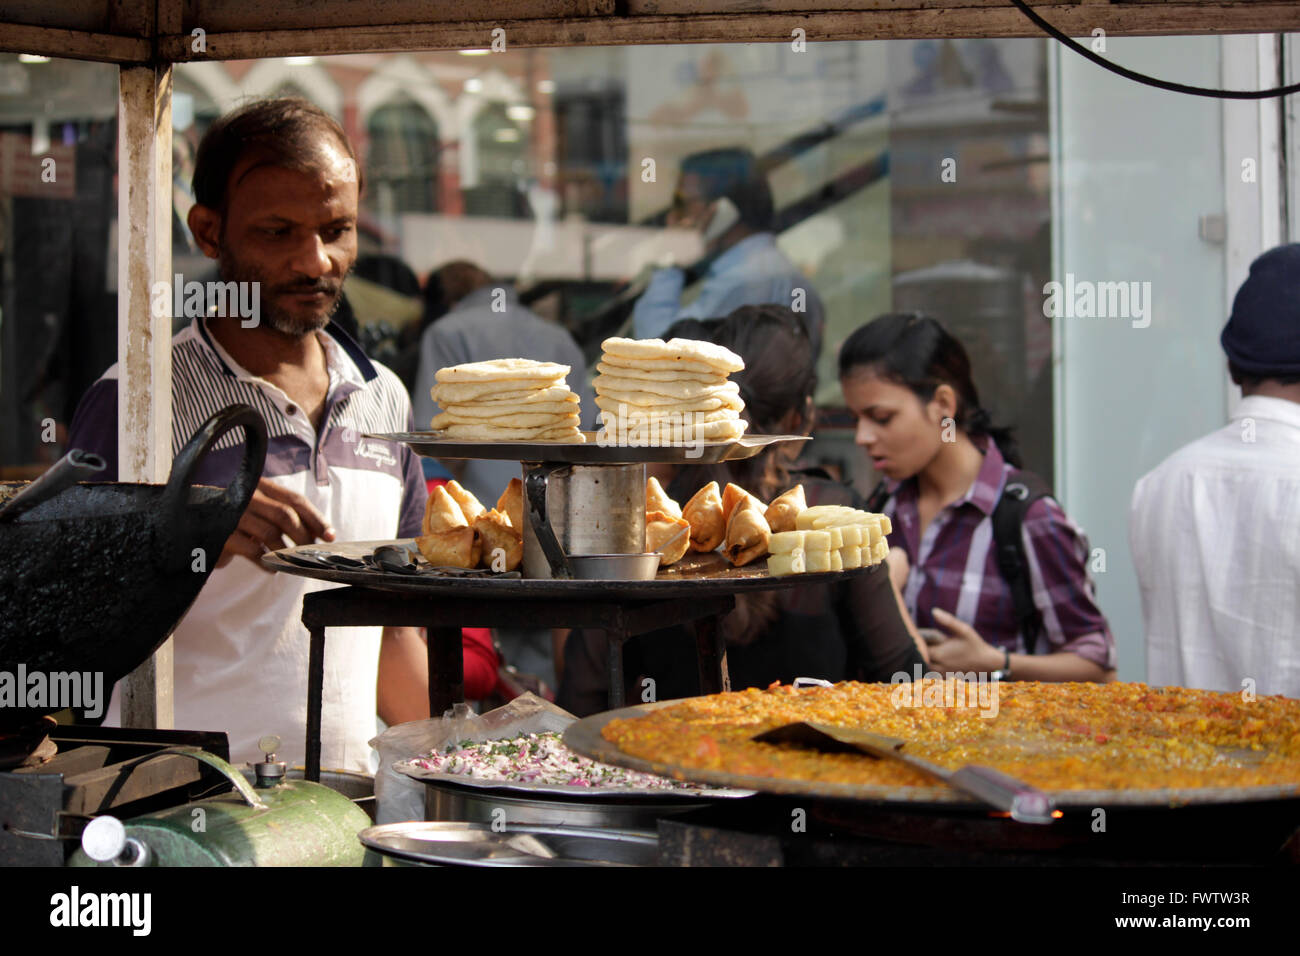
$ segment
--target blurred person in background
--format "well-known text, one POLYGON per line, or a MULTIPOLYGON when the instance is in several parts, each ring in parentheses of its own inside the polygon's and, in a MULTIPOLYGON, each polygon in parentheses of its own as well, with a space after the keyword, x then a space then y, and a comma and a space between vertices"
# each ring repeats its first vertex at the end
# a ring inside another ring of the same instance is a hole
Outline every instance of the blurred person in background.
POLYGON ((681 319, 728 316, 741 306, 773 304, 792 309, 802 323, 812 345, 814 361, 820 352, 825 322, 824 307, 812 284, 777 246, 774 228, 774 203, 770 187, 753 153, 745 148, 725 148, 692 154, 682 160, 680 174, 666 222, 667 226, 699 230, 704 241, 706 256, 699 286, 684 294, 688 275, 674 263, 655 270, 646 289, 633 308, 633 335, 638 339, 662 337, 672 323, 681 319))
MULTIPOLYGON (((484 269, 461 259, 445 264, 428 277, 425 295, 425 327, 421 336, 419 364, 411 400, 417 429, 427 429, 440 410, 430 394, 438 371, 444 367, 503 358, 522 358, 571 366, 567 379, 570 388, 581 397, 582 428, 591 428, 595 408, 583 355, 570 333, 555 322, 545 320, 521 304, 511 284, 494 280, 484 269)), ((449 474, 487 505, 495 502, 511 479, 522 475, 518 462, 475 460, 448 460, 440 462, 449 474)), ((435 468, 430 474, 431 459, 425 459, 427 477, 441 476, 435 468)))
MULTIPOLYGON (((925 659, 919 638, 905 620, 885 565, 840 582, 810 584, 777 591, 737 595, 736 609, 721 619, 732 686, 736 690, 809 677, 831 680, 887 681, 900 672, 910 680, 925 659)), ((730 378, 739 384, 749 434, 809 434, 814 424, 816 376, 812 346, 798 316, 780 305, 744 306, 720 321, 685 320, 668 329, 666 335, 715 342, 741 355, 747 367, 730 378)), ((803 484, 808 504, 864 505, 855 491, 815 470, 801 471, 791 468, 797 444, 774 445, 753 458, 714 465, 685 465, 659 475, 670 497, 684 505, 708 481, 733 482, 767 502, 797 484, 803 484)), ((657 700, 700 694, 694 632, 687 624, 635 637, 624 645, 624 673, 630 676, 628 699, 639 699, 642 678, 653 678, 657 700)), ((606 710, 608 645, 603 633, 574 630, 564 642, 564 666, 558 703, 578 715, 606 710)))
POLYGON ((1064 513, 1041 480, 1024 470, 1010 429, 995 426, 981 406, 964 347, 935 319, 916 314, 887 314, 857 329, 840 348, 839 367, 845 402, 858 418, 856 438, 885 480, 868 501, 868 508, 891 516, 889 567, 917 626, 931 630, 930 660, 937 671, 999 672, 1003 678, 1049 681, 1099 681, 1114 678, 1115 642, 1097 602, 1087 567, 1089 548, 1083 533, 1064 513))
POLYGON ((1225 691, 1242 691, 1251 679, 1256 694, 1300 695, 1300 243, 1274 248, 1257 258, 1234 298, 1232 313, 1220 337, 1232 381, 1241 387, 1243 397, 1228 425, 1176 451, 1136 484, 1130 511, 1130 542, 1143 604, 1148 682, 1225 691))

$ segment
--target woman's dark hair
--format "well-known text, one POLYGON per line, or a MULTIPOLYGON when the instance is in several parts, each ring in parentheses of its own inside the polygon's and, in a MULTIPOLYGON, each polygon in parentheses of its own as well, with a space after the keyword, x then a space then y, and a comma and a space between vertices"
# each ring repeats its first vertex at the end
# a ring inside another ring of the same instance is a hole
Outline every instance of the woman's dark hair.
POLYGON ((987 436, 995 442, 1004 459, 1017 468, 1024 466, 1010 427, 995 427, 988 412, 982 407, 972 378, 969 358, 962 344, 934 318, 918 313, 892 313, 881 315, 854 331, 844 343, 839 352, 839 371, 841 379, 866 371, 884 380, 910 388, 923 403, 930 401, 939 385, 948 384, 958 395, 958 408, 954 418, 956 426, 971 436, 987 436))
MULTIPOLYGON (((196 202, 224 213, 231 174, 245 153, 256 152, 262 155, 266 164, 302 171, 317 169, 321 140, 333 139, 355 163, 356 155, 343 129, 332 117, 308 100, 298 97, 282 97, 252 101, 218 118, 203 136, 196 153, 192 186, 196 202)), ((359 192, 363 185, 361 166, 356 162, 359 192)))
MULTIPOLYGON (((739 385, 745 419, 750 423, 746 434, 776 434, 791 411, 810 417, 816 384, 815 356, 803 323, 790 309, 779 305, 741 306, 725 318, 705 320, 687 319, 676 322, 663 337, 704 340, 721 345, 740 355, 746 367, 729 377, 739 385)), ((711 468, 695 467, 686 470, 697 488, 711 480, 732 481, 766 500, 786 489, 789 474, 777 445, 756 457, 711 468), (705 476, 706 469, 716 473, 705 476)))

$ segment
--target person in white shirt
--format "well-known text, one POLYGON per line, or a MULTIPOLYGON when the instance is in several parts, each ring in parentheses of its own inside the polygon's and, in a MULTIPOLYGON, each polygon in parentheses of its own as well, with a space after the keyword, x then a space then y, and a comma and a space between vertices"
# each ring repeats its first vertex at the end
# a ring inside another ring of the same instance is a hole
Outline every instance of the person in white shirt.
MULTIPOLYGON (((309 637, 301 622, 303 595, 330 586, 323 582, 267 571, 259 561, 265 551, 318 541, 390 539, 418 534, 427 497, 418 461, 407 446, 364 437, 366 433, 410 430, 410 400, 396 374, 371 360, 331 319, 357 254, 357 223, 361 173, 353 150, 339 124, 305 99, 282 98, 252 102, 216 120, 199 145, 188 224, 202 253, 218 262, 221 279, 257 296, 256 321, 232 313, 198 316, 172 340, 172 446, 176 451, 211 412, 234 403, 250 404, 262 414, 269 432, 266 464, 254 495, 201 593, 175 631, 175 723, 183 729, 226 731, 235 764, 261 759, 257 741, 266 733, 281 736, 280 757, 296 764, 304 758, 309 637)), ((408 627, 331 628, 326 645, 322 723, 322 767, 369 771, 376 713, 390 724, 428 716, 427 656, 420 629, 408 627)), ((83 396, 71 428, 70 446, 96 451, 115 465, 117 458, 118 373, 115 365, 83 396)), ((244 451, 237 431, 220 439, 194 479, 200 483, 226 485, 244 451)), ((116 694, 107 719, 115 720, 116 694)))
POLYGON ((1256 259, 1235 298, 1231 317, 1220 336, 1232 378, 1244 395, 1229 425, 1178 450, 1137 483, 1131 505, 1130 542, 1141 593, 1146 636, 1147 680, 1153 684, 1300 697, 1300 243, 1273 248, 1256 259))

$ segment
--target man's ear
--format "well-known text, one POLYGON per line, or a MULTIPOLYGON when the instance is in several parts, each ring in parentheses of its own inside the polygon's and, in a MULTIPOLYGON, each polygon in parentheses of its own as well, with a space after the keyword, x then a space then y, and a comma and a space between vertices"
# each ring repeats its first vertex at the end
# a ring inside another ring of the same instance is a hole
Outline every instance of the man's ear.
POLYGON ((187 223, 200 250, 209 258, 215 259, 219 258, 221 222, 221 214, 206 206, 197 203, 190 207, 187 218, 187 223))

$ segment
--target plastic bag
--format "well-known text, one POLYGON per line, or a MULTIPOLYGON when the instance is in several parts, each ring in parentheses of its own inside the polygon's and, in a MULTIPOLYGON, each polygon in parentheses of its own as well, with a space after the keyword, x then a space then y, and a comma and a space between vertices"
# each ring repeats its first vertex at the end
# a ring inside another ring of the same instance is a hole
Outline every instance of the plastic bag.
POLYGON ((491 740, 506 739, 526 733, 542 733, 563 730, 578 718, 533 693, 525 693, 502 707, 481 715, 476 714, 464 703, 457 704, 442 717, 410 722, 390 727, 369 742, 379 753, 380 765, 375 777, 377 824, 425 820, 425 786, 421 782, 393 769, 395 763, 413 759, 464 741, 477 743, 491 740))

